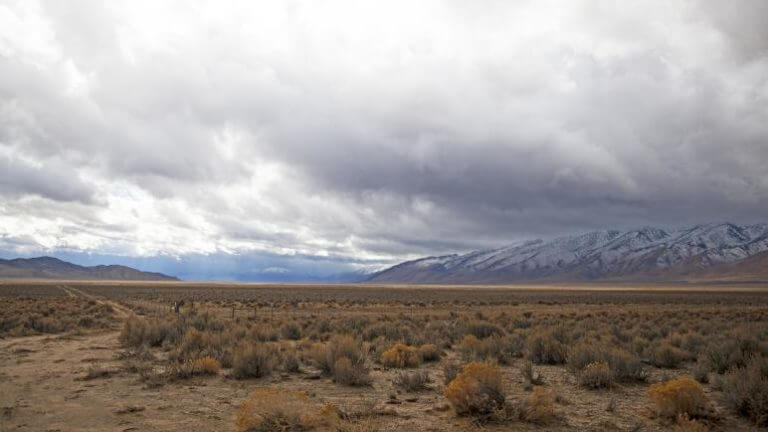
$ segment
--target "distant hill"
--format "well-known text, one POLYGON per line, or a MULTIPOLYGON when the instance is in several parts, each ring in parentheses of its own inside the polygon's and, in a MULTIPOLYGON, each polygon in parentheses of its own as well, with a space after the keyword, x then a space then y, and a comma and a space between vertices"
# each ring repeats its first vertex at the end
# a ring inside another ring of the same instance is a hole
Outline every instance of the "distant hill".
POLYGON ((402 263, 372 275, 368 282, 387 283, 497 283, 543 281, 589 281, 596 280, 641 281, 699 280, 704 281, 768 281, 768 224, 740 225, 729 223, 718 223, 688 227, 674 230, 650 227, 627 231, 607 230, 562 237, 550 241, 538 240, 522 242, 501 248, 435 257, 429 257, 402 263))
POLYGON ((51 257, 39 257, 26 259, 20 258, 7 260, 0 259, 0 279, 21 278, 60 279, 77 280, 128 280, 151 281, 174 281, 180 279, 160 273, 145 272, 129 267, 117 265, 102 265, 86 267, 74 264, 51 257))

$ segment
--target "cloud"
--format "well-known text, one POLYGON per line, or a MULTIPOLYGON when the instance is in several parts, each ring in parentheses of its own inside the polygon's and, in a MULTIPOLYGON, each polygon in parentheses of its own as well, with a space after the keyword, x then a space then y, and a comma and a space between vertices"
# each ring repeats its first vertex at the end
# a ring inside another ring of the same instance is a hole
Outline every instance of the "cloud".
POLYGON ((94 190, 80 178, 76 169, 57 161, 31 163, 0 154, 0 194, 8 199, 17 199, 21 196, 32 194, 58 201, 78 201, 82 203, 90 203, 93 199, 94 190))
POLYGON ((634 5, 586 2, 500 2, 469 5, 459 2, 272 2, 196 3, 152 2, 106 3, 86 1, 63 6, 55 2, 8 2, 0 6, 0 188, 0 234, 47 247, 136 256, 261 252, 389 262, 410 257, 501 245, 518 239, 602 228, 653 224, 672 225, 728 219, 740 222, 768 219, 768 183, 764 163, 768 158, 768 70, 761 2, 730 2, 726 11, 710 2, 654 2, 634 5))

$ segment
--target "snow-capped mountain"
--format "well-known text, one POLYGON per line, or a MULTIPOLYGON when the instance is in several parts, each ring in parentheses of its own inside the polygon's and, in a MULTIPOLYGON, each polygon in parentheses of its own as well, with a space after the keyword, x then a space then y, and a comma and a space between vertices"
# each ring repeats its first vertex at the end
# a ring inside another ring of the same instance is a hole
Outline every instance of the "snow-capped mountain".
MULTIPOLYGON (((493 283, 541 280, 582 280, 615 279, 647 280, 676 278, 703 273, 712 274, 722 267, 732 273, 739 262, 762 254, 768 257, 768 224, 740 225, 728 223, 715 223, 670 230, 661 228, 647 227, 629 231, 607 230, 557 238, 550 241, 538 240, 522 242, 502 248, 436 257, 430 257, 402 263, 373 275, 368 281, 375 282, 445 283, 469 283, 476 282, 493 283)), ((756 267, 755 260, 759 258, 750 259, 751 268, 756 267)))

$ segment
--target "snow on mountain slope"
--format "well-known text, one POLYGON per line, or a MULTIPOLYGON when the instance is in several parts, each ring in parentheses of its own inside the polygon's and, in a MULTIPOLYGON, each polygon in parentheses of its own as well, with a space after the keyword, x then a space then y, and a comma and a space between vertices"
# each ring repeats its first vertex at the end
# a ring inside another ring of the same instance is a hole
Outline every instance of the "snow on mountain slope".
POLYGON ((705 268, 738 261, 768 251, 768 224, 742 225, 718 223, 688 227, 672 230, 650 227, 628 231, 606 230, 556 238, 550 241, 536 240, 517 243, 503 248, 471 252, 466 254, 433 257, 402 263, 373 275, 370 280, 374 282, 464 282, 506 282, 528 280, 586 280, 620 278, 653 279, 666 272, 672 274, 677 267, 692 265, 696 268, 705 268))

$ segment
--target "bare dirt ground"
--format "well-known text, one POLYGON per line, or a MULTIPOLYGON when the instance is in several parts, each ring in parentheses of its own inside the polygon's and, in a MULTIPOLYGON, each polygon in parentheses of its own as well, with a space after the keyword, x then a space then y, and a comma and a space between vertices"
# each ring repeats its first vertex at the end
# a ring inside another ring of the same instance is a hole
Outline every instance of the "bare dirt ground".
MULTIPOLYGON (((223 292, 221 299, 231 299, 231 290, 257 287, 220 286, 204 286, 205 292, 193 290, 200 285, 140 283, 133 287, 124 283, 101 285, 94 283, 45 282, 39 295, 94 302, 112 309, 117 323, 110 329, 77 330, 56 334, 0 338, 0 431, 207 431, 232 430, 237 408, 253 389, 268 386, 307 392, 313 401, 334 403, 346 411, 367 410, 377 413, 363 420, 350 420, 347 430, 398 430, 413 431, 478 430, 470 419, 457 417, 442 394, 443 372, 437 363, 422 364, 434 381, 427 389, 407 394, 392 384, 400 370, 374 365, 371 372, 373 383, 371 387, 350 387, 336 384, 308 364, 295 373, 276 372, 263 378, 235 380, 225 368, 214 377, 197 377, 175 381, 158 387, 148 386, 118 358, 124 348, 118 339, 123 322, 137 310, 145 314, 167 315, 169 299, 179 297, 180 289, 201 305, 223 292), (171 286, 172 292, 157 288, 171 286)), ((609 296, 596 299, 553 287, 525 287, 506 293, 508 302, 487 292, 512 289, 504 286, 477 291, 466 287, 363 287, 362 299, 353 300, 355 286, 271 287, 262 287, 277 292, 279 301, 262 307, 273 321, 281 322, 281 313, 293 320, 333 314, 432 313, 436 315, 449 312, 522 314, 541 313, 543 317, 580 313, 599 315, 605 306, 629 315, 646 310, 688 310, 694 317, 711 313, 765 315, 768 293, 764 287, 746 286, 736 292, 706 287, 695 301, 682 300, 676 293, 696 291, 689 287, 660 286, 667 300, 647 300, 655 295, 648 286, 610 290, 604 287, 579 287, 583 292, 607 291, 609 296), (380 291, 406 291, 407 297, 427 304, 403 306, 400 297, 393 301, 399 305, 381 305, 380 291), (635 303, 611 304, 626 291, 641 291, 635 303), (444 295, 453 288, 461 293, 444 295), (285 305, 298 301, 292 310, 285 305), (336 300, 352 302, 339 305, 336 300)), ((543 425, 524 423, 482 425, 489 430, 659 431, 674 427, 656 418, 647 396, 648 384, 692 373, 690 361, 675 369, 650 368, 647 383, 620 383, 609 389, 589 390, 579 388, 575 376, 561 365, 536 365, 546 387, 557 393, 556 420, 543 425)), ((713 430, 732 431, 757 430, 749 421, 730 413, 711 384, 703 387, 721 418, 708 426, 713 430)), ((530 393, 520 369, 525 359, 517 358, 502 367, 504 385, 510 399, 525 398, 530 393)), ((229 315, 230 303, 208 305, 221 316, 229 315)), ((10 297, 26 292, 24 284, 5 290, 10 297)), ((233 315, 252 313, 247 303, 232 310, 233 315)), ((445 350, 444 359, 460 359, 456 348, 445 350)), ((155 350, 159 365, 167 356, 167 350, 155 350)), ((257 301, 264 301, 264 290, 250 294, 257 301)))

